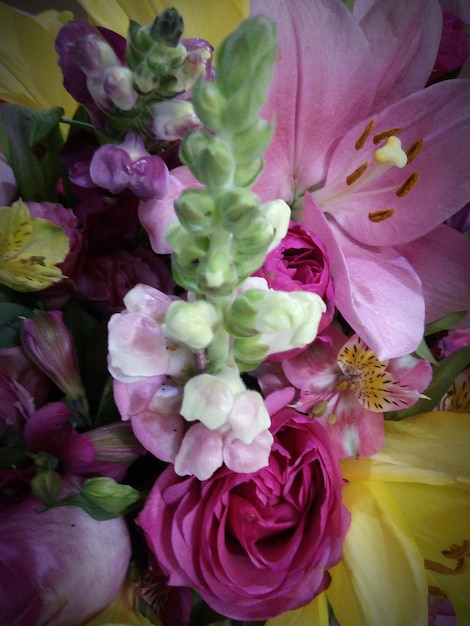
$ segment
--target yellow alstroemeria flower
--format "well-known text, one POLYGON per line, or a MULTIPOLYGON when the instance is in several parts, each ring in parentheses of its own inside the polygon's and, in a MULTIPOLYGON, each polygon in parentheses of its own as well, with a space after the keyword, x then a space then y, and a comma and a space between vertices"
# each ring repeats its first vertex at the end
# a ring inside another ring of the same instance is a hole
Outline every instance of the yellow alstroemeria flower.
POLYGON ((84 8, 94 23, 108 28, 126 37, 129 22, 129 18, 141 24, 151 24, 157 14, 168 8, 174 8, 182 15, 185 27, 183 36, 186 38, 195 37, 206 39, 216 48, 222 40, 238 27, 243 20, 248 17, 250 4, 248 0, 142 0, 138 2, 131 0, 78 0, 79 4, 84 8))
POLYGON ((340 626, 426 626, 428 622, 427 594, 449 598, 458 616, 458 626, 470 625, 470 414, 445 412, 430 412, 405 419, 400 422, 385 422, 386 438, 382 450, 372 458, 343 460, 342 465, 343 475, 348 482, 344 488, 344 501, 352 516, 351 525, 345 540, 342 561, 330 571, 332 580, 329 589, 304 608, 289 612, 268 621, 266 626, 300 626, 304 624, 328 626, 327 599, 330 603, 340 626))
POLYGON ((65 278, 57 265, 64 261, 70 246, 69 241, 62 228, 45 219, 31 216, 30 212, 26 204, 20 200, 7 207, 0 207, 0 283, 18 291, 25 292, 41 290, 65 278))
MULTIPOLYGON (((62 85, 63 77, 58 64, 54 45, 55 37, 62 26, 74 17, 71 12, 49 10, 35 16, 27 16, 0 2, 0 99, 9 102, 37 109, 47 109, 58 105, 64 108, 66 117, 72 117, 77 105, 62 85)), ((158 12, 173 6, 182 14, 185 26, 184 37, 198 37, 206 39, 216 46, 249 15, 249 0, 149 0, 136 3, 132 0, 80 0, 80 4, 88 13, 91 21, 99 26, 104 26, 126 36, 130 18, 142 24, 152 23, 158 12)))

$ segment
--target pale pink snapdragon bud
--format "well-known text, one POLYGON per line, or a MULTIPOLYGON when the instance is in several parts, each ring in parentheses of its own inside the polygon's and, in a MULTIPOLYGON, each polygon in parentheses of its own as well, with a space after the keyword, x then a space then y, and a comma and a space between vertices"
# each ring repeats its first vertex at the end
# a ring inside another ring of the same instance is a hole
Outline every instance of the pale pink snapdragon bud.
POLYGON ((122 111, 130 111, 136 104, 138 96, 133 87, 133 73, 129 68, 121 66, 114 66, 105 70, 104 74, 103 87, 104 91, 110 98, 115 106, 122 111))
POLYGON ((61 311, 41 311, 33 318, 24 320, 22 335, 23 348, 34 363, 60 388, 73 403, 80 413, 86 416, 88 412, 88 404, 79 369, 74 341, 68 329, 63 320, 63 315, 61 311))
POLYGON ((183 138, 187 131, 195 130, 202 127, 202 123, 195 113, 192 103, 181 100, 167 100, 155 104, 152 108, 153 122, 152 127, 152 131, 156 138, 165 141, 175 141, 183 138))

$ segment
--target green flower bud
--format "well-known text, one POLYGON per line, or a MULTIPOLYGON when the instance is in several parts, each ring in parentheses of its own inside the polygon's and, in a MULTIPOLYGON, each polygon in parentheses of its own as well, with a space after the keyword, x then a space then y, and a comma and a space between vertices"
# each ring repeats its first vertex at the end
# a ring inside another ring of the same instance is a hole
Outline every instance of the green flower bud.
POLYGON ((249 127, 241 131, 235 132, 232 138, 234 149, 234 153, 236 161, 242 163, 250 163, 254 160, 262 155, 269 145, 273 136, 274 126, 263 120, 257 119, 250 124, 249 127))
POLYGON ((252 337, 235 337, 233 340, 233 352, 238 366, 241 371, 248 371, 255 368, 264 361, 268 354, 269 346, 263 343, 260 334, 252 337))
POLYGON ((176 9, 172 8, 169 8, 158 14, 150 29, 150 36, 156 41, 162 42, 168 46, 175 47, 178 43, 184 30, 184 24, 183 19, 176 9))
POLYGON ((180 223, 176 221, 169 225, 165 233, 165 237, 172 249, 175 255, 177 255, 182 263, 189 265, 206 255, 209 247, 209 240, 205 237, 196 237, 185 229, 180 223))
POLYGON ((243 234, 249 228, 251 224, 259 215, 259 200, 257 196, 249 190, 242 188, 234 188, 224 192, 220 203, 222 215, 222 226, 228 231, 234 234, 243 234))
POLYGON ((288 204, 280 199, 265 203, 260 209, 262 213, 271 223, 274 229, 274 237, 268 249, 268 252, 274 249, 281 241, 285 237, 287 233, 291 217, 291 210, 288 204))
POLYGON ((52 470, 48 469, 43 471, 38 472, 31 482, 31 491, 42 501, 45 506, 52 506, 57 502, 62 490, 62 481, 60 475, 52 470))
POLYGON ((78 488, 81 495, 93 504, 110 513, 118 515, 123 513, 139 500, 140 496, 139 492, 130 486, 116 483, 114 479, 100 476, 86 480, 82 486, 78 488))
POLYGON ((235 268, 230 255, 227 250, 217 249, 210 251, 200 262, 196 271, 198 282, 205 292, 214 295, 229 295, 239 281, 238 273, 235 268))
POLYGON ((244 90, 246 84, 249 83, 254 91, 258 92, 259 108, 263 105, 267 89, 270 83, 277 50, 276 24, 264 16, 255 16, 243 22, 240 27, 225 40, 217 50, 215 64, 218 70, 218 76, 217 80, 223 94, 228 98, 237 93, 240 89, 244 90), (247 76, 253 79, 253 81, 247 80, 247 76))
POLYGON ((263 159, 260 157, 245 163, 237 161, 234 178, 234 183, 241 187, 248 187, 252 185, 263 169, 263 159))
POLYGON ((267 291, 260 289, 249 289, 234 300, 227 314, 226 321, 226 327, 229 333, 236 336, 247 337, 253 336, 258 334, 257 330, 254 326, 255 319, 260 305, 264 302, 267 291))
POLYGON ((199 79, 194 86, 192 102, 198 118, 208 127, 215 131, 220 131, 224 126, 223 122, 224 116, 224 112, 226 108, 226 100, 221 94, 216 84, 199 79))
POLYGON ((211 342, 214 336, 214 329, 217 323, 219 317, 216 310, 209 302, 201 300, 197 300, 193 302, 176 301, 171 304, 166 314, 165 321, 165 331, 167 335, 186 345, 193 350, 197 351, 206 348, 211 342))
POLYGON ((262 215, 259 215, 251 220, 250 225, 243 234, 234 235, 234 248, 237 253, 255 255, 261 252, 266 253, 274 237, 274 228, 270 221, 262 215))
POLYGON ((174 205, 177 216, 184 228, 189 232, 198 235, 207 236, 211 234, 213 227, 213 221, 215 210, 215 203, 212 197, 204 189, 192 189, 183 191, 179 198, 175 201, 174 205))
POLYGON ((180 151, 180 157, 183 163, 187 165, 198 180, 209 187, 220 187, 232 180, 235 167, 234 160, 229 145, 221 138, 210 134, 206 131, 200 130, 186 135, 182 143, 180 151))

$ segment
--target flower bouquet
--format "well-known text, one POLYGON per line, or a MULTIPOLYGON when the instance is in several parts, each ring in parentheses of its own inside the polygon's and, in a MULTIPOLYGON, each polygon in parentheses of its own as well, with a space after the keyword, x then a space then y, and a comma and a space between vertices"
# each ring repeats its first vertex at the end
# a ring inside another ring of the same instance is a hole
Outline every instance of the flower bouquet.
POLYGON ((470 66, 469 11, 465 3, 430 0, 257 0, 150 3, 80 1, 79 15, 51 10, 31 17, 1 3, 0 142, 0 626, 34 626, 294 624, 357 626, 470 624, 470 239, 470 66))

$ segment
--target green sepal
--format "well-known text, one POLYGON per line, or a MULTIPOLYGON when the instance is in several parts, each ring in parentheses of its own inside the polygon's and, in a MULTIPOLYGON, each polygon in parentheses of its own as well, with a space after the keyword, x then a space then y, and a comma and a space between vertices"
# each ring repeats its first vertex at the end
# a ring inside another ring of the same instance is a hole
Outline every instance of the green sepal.
POLYGON ((454 328, 466 315, 468 311, 458 311, 441 318, 433 322, 426 325, 425 328, 424 336, 428 336, 434 334, 447 330, 454 328))
POLYGON ((460 372, 464 370, 470 363, 470 346, 467 346, 455 352, 437 363, 433 368, 433 377, 431 383, 423 393, 426 398, 421 398, 409 408, 399 411, 386 414, 385 419, 400 420, 424 412, 432 411, 437 405, 449 389, 460 372))

